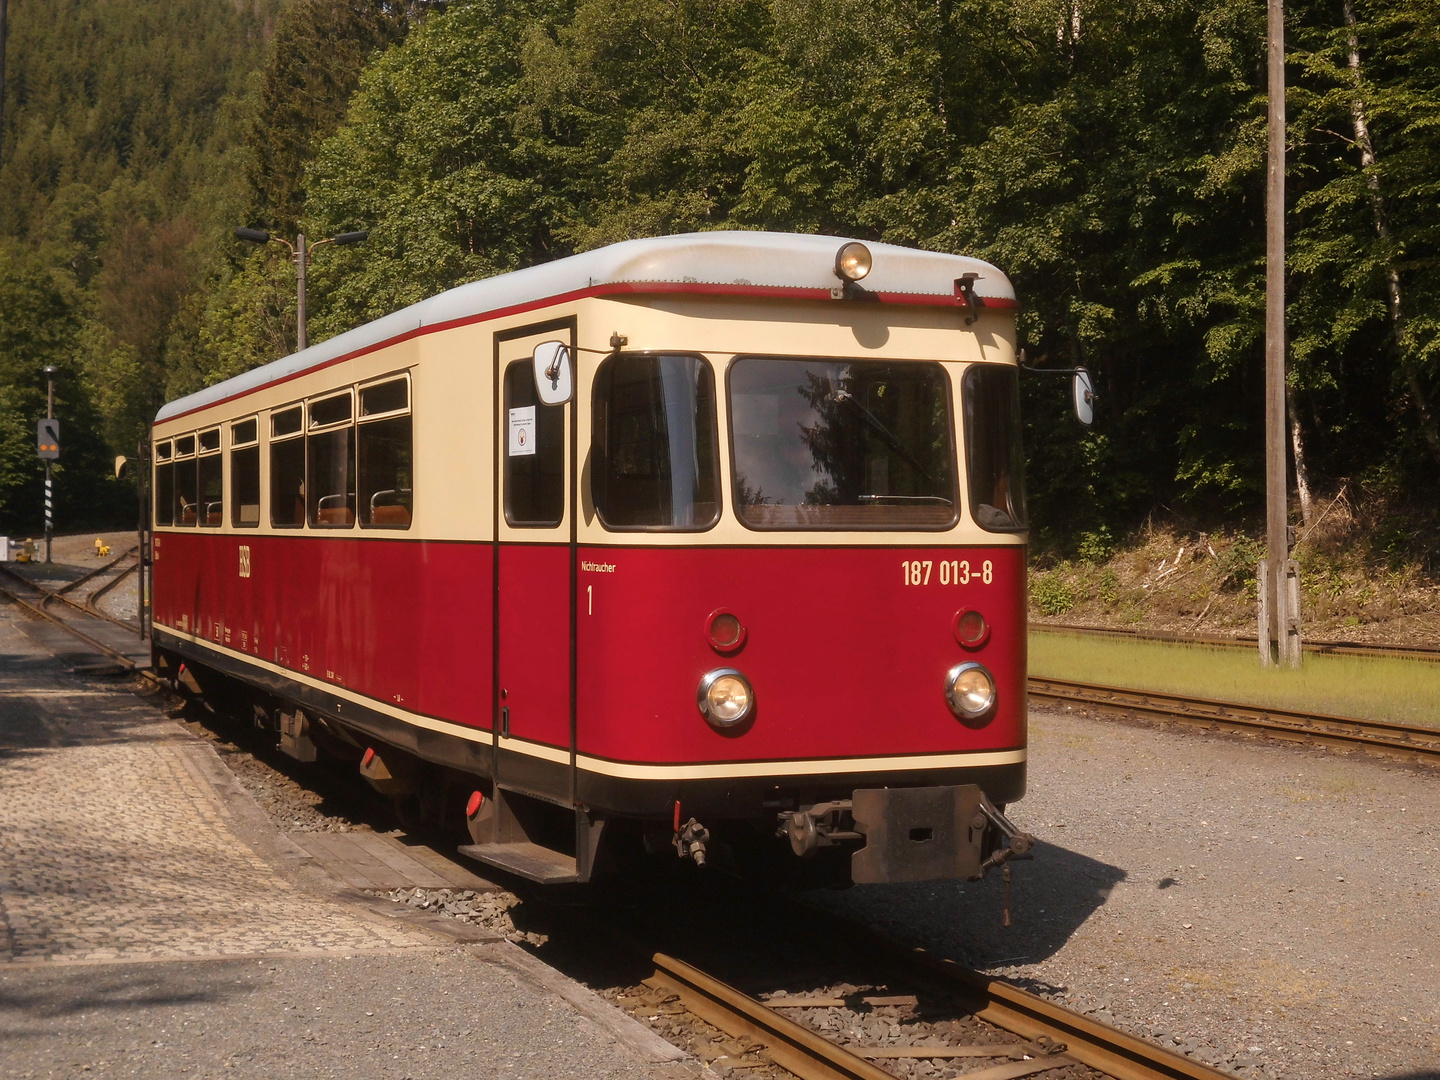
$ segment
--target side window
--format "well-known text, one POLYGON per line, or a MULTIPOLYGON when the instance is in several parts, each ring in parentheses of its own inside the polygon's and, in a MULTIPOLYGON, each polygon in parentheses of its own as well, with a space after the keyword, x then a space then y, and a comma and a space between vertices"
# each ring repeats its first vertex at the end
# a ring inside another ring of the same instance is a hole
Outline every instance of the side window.
POLYGON ((258 418, 251 418, 231 425, 230 450, 231 483, 230 488, 231 524, 236 527, 257 527, 260 522, 260 451, 258 443, 258 418))
POLYGON ((358 511, 361 527, 409 529, 413 512, 412 446, 413 438, 408 379, 402 377, 359 388, 359 413, 356 434, 358 458, 358 511))
POLYGON ((302 408, 297 405, 271 413, 270 470, 270 512, 271 526, 279 528, 298 527, 303 525, 305 517, 305 443, 302 421, 302 408))
POLYGON ((331 528, 350 527, 355 524, 355 434, 352 393, 348 390, 343 393, 309 402, 306 434, 307 466, 306 472, 308 521, 311 526, 331 528))
POLYGON ((994 532, 1016 532, 1026 530, 1027 520, 1017 369, 1009 365, 975 364, 967 369, 962 380, 967 475, 972 516, 981 528, 994 532))
POLYGON ((696 530, 709 528, 719 517, 714 378, 708 362, 690 355, 619 355, 606 360, 597 374, 593 418, 595 453, 592 468, 592 493, 597 512, 606 528, 696 530))
POLYGON ((511 363, 506 370, 504 384, 505 450, 505 516, 508 523, 515 526, 552 527, 560 524, 564 514, 564 407, 539 404, 535 391, 533 367, 528 361, 511 363))
POLYGON ((223 457, 220 451, 220 428, 199 433, 198 484, 199 491, 198 504, 198 524, 207 527, 216 527, 223 524, 223 457))
POLYGON ((180 526, 195 526, 199 518, 196 443, 195 435, 189 435, 174 440, 175 475, 174 524, 180 526))
POLYGON ((156 444, 154 449, 155 473, 153 493, 154 522, 156 526, 166 526, 174 524, 175 479, 175 464, 173 460, 173 443, 167 440, 156 444))

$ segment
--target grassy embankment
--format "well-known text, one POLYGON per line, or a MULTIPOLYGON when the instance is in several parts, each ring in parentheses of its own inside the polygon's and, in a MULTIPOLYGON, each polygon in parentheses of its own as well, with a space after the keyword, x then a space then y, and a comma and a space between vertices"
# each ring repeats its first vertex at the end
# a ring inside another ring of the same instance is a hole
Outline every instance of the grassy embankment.
POLYGON ((1440 726, 1440 663, 1407 660, 1307 654, 1299 671, 1263 670, 1254 648, 1229 648, 1093 637, 1034 629, 1030 635, 1030 673, 1034 675, 1363 718, 1440 726))

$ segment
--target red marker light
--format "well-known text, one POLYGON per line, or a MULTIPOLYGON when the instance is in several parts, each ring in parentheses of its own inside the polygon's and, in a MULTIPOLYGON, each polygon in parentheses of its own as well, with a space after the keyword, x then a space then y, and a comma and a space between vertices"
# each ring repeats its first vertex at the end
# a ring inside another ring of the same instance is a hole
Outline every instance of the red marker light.
POLYGON ((367 748, 362 758, 361 769, 368 768, 376 756, 373 748, 367 748))
POLYGON ((721 653, 729 653, 737 650, 745 643, 746 631, 737 616, 723 609, 718 609, 708 617, 706 629, 706 636, 712 648, 721 653))
POLYGON ((467 803, 466 810, 467 819, 474 819, 479 812, 484 802, 484 795, 478 790, 472 792, 467 803))
POLYGON ((956 613, 952 626, 952 631, 957 642, 966 649, 977 649, 985 644, 990 634, 990 626, 982 614, 975 610, 962 610, 956 613))

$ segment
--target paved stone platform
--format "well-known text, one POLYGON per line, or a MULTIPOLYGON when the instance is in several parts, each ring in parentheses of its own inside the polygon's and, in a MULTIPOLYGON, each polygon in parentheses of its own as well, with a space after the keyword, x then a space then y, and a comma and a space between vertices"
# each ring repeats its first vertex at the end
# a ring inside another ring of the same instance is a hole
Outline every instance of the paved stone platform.
POLYGON ((591 1077, 648 1078, 698 1075, 698 1070, 633 1022, 487 932, 360 896, 351 882, 325 874, 324 863, 276 831, 211 749, 119 683, 73 673, 20 628, 14 607, 0 607, 0 1077, 103 1076, 591 1077))

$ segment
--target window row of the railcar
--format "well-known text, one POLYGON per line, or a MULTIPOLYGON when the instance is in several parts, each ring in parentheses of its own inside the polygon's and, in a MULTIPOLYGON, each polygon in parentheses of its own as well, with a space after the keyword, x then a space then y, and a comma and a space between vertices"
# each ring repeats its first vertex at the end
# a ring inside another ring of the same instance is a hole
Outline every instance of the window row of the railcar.
POLYGON ((408 529, 413 517, 413 432, 409 375, 389 376, 373 382, 358 384, 155 442, 154 518, 156 526, 214 528, 225 525, 227 503, 231 527, 259 528, 267 502, 269 525, 277 529, 408 529), (261 450, 268 451, 268 500, 262 499, 261 450))

